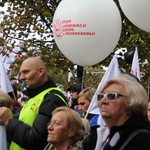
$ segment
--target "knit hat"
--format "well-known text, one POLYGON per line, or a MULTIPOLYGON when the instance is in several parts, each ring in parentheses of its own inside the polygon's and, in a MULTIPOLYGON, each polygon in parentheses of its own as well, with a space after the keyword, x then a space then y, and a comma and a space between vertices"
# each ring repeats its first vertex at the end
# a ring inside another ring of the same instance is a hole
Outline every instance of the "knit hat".
POLYGON ((81 83, 77 83, 72 85, 66 90, 71 91, 73 91, 79 93, 80 93, 80 92, 82 89, 83 88, 81 83))
POLYGON ((7 103, 8 101, 8 103, 12 101, 12 99, 9 95, 4 92, 0 91, 0 103, 5 102, 7 103))

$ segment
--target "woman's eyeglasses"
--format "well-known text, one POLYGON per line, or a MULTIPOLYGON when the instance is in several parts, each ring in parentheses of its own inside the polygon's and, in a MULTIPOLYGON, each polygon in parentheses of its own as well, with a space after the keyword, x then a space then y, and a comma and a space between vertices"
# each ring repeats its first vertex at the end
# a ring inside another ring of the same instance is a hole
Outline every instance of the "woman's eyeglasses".
POLYGON ((111 92, 107 93, 99 93, 97 96, 97 100, 99 101, 103 100, 101 99, 105 97, 107 101, 115 101, 118 97, 122 96, 120 97, 125 97, 127 96, 114 92, 111 92))
POLYGON ((46 125, 49 126, 53 126, 51 127, 55 128, 59 126, 61 126, 61 124, 59 122, 55 121, 54 122, 50 122, 46 125))

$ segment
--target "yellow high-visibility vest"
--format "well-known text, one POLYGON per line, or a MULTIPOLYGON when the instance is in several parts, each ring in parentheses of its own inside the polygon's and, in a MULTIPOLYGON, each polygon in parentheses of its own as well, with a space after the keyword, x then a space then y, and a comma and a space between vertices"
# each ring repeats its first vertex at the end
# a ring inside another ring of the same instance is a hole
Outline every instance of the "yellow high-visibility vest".
MULTIPOLYGON (((28 99, 30 100, 26 102, 21 111, 19 116, 19 120, 22 121, 27 124, 31 126, 32 126, 35 119, 39 111, 40 106, 44 99, 44 96, 49 92, 53 90, 56 90, 61 92, 61 90, 60 89, 56 87, 57 88, 49 88, 43 91, 34 97, 30 99, 28 99)), ((25 150, 25 149, 19 146, 19 145, 12 141, 10 146, 10 150, 25 150)), ((63 97, 58 94, 54 94, 57 95, 66 105, 67 107, 68 105, 66 101, 65 101, 63 97)))

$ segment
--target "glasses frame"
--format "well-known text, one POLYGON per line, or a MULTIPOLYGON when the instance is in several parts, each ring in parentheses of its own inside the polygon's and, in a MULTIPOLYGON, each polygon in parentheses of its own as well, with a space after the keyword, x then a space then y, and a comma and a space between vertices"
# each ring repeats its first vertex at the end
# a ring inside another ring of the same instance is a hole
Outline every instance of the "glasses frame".
POLYGON ((56 127, 61 126, 61 123, 60 123, 56 121, 52 122, 47 123, 47 127, 50 126, 54 127, 52 128, 58 128, 56 127))
POLYGON ((108 101, 116 101, 118 99, 116 98, 123 97, 127 97, 127 96, 120 94, 116 92, 110 92, 106 93, 101 93, 97 94, 97 101, 99 101, 99 102, 104 98, 108 101), (108 100, 108 94, 115 94, 115 98, 110 100, 109 98, 108 100), (99 100, 99 96, 100 94, 104 96, 99 100))

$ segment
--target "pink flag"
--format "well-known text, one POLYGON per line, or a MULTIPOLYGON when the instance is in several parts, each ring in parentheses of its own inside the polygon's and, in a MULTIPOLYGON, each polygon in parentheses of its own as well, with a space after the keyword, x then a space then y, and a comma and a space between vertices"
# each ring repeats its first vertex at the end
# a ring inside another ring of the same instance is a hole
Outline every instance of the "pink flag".
POLYGON ((0 90, 6 93, 13 92, 13 89, 10 81, 7 75, 4 65, 3 66, 1 55, 0 57, 0 90))
POLYGON ((136 49, 134 53, 132 64, 131 70, 131 74, 135 75, 139 80, 141 79, 140 76, 140 69, 138 55, 138 50, 136 49))

